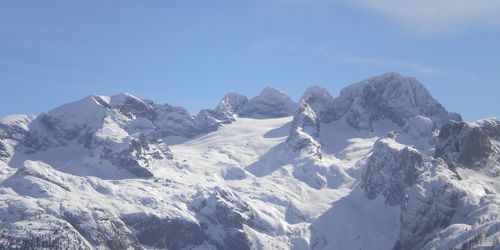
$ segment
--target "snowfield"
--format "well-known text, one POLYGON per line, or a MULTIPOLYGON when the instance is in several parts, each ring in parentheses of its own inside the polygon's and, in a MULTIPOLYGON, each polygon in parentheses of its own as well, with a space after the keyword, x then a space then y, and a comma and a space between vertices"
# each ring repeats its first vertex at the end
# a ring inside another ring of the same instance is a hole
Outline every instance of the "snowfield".
MULTIPOLYGON (((309 227, 319 216, 334 216, 314 225, 314 229, 321 235, 327 235, 329 240, 337 243, 340 249, 352 249, 362 247, 375 246, 388 249, 397 237, 399 225, 399 211, 379 201, 367 201, 360 192, 355 192, 355 179, 344 173, 354 169, 355 163, 369 152, 377 137, 371 133, 364 134, 369 138, 345 142, 344 145, 336 145, 339 153, 343 157, 338 159, 334 156, 316 163, 323 166, 329 166, 333 164, 342 164, 338 176, 331 178, 342 178, 336 188, 316 190, 300 180, 309 174, 305 168, 298 173, 294 173, 294 166, 302 161, 299 156, 294 156, 289 153, 276 153, 270 156, 265 154, 269 152, 279 152, 286 151, 283 144, 287 138, 292 117, 274 119, 258 119, 242 118, 231 124, 224 126, 215 132, 171 146, 172 153, 180 160, 195 167, 189 171, 198 174, 210 183, 224 183, 242 199, 249 203, 266 224, 273 227, 273 235, 261 235, 257 233, 253 236, 261 242, 272 241, 272 246, 261 245, 263 249, 275 249, 306 248, 310 247, 311 233, 309 227), (367 220, 363 213, 369 214, 375 211, 380 216, 378 221, 367 220), (356 149, 363 150, 358 154, 345 154, 356 149), (257 171, 255 166, 263 167, 266 171, 257 171), (338 208, 330 205, 340 200, 338 208), (357 236, 361 230, 365 233, 363 238, 357 236), (259 161, 264 155, 267 159, 263 163, 259 161), (332 226, 330 221, 336 221, 332 226), (275 169, 268 169, 271 165, 275 169)), ((162 168, 158 168, 157 176, 162 176, 162 168)), ((317 244, 317 248, 330 248, 317 244)), ((352 132, 350 128, 345 128, 347 133, 352 132)), ((336 127, 333 123, 332 130, 336 127)))

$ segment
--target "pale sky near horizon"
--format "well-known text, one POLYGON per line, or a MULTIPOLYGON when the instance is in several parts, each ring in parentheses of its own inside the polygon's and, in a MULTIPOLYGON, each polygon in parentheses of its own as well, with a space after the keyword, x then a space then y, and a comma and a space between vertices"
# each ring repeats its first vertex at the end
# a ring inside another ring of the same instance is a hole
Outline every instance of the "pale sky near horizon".
POLYGON ((448 110, 462 114, 465 120, 473 120, 493 116, 500 117, 500 1, 494 0, 328 0, 180 1, 25 1, 3 0, 0 4, 0 118, 15 113, 38 114, 68 102, 75 101, 91 94, 108 95, 125 92, 160 103, 183 106, 195 115, 201 108, 213 108, 226 92, 237 92, 251 97, 259 93, 263 87, 272 86, 282 90, 297 100, 310 85, 320 85, 329 89, 335 97, 344 86, 386 72, 396 72, 417 78, 448 110))

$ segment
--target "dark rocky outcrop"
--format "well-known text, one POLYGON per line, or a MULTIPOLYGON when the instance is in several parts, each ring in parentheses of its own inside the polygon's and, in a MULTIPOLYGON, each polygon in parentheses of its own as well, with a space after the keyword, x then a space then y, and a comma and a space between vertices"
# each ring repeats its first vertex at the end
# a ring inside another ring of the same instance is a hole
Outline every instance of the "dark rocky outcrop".
POLYGON ((205 242, 207 238, 203 231, 202 227, 198 223, 181 218, 162 218, 152 214, 141 214, 122 215, 122 220, 126 223, 128 227, 132 228, 136 233, 137 238, 140 243, 144 245, 160 249, 170 249, 174 250, 183 249, 187 247, 200 245, 205 242))
POLYGON ((91 213, 84 211, 80 211, 76 213, 72 210, 66 210, 62 211, 62 218, 70 224, 93 246, 99 246, 106 249, 140 249, 138 242, 136 237, 119 218, 108 214, 100 209, 94 209, 91 213))
POLYGON ((161 138, 157 138, 157 141, 150 141, 142 134, 140 134, 131 138, 128 142, 124 142, 128 145, 122 150, 117 152, 116 148, 123 148, 123 146, 117 146, 117 144, 111 143, 105 141, 99 144, 93 145, 95 152, 99 152, 99 157, 109 161, 114 165, 127 170, 139 177, 149 178, 154 175, 147 169, 151 164, 162 159, 173 159, 171 151, 163 142, 161 138))
POLYGON ((386 198, 386 203, 393 205, 402 205, 406 203, 407 195, 407 191, 415 182, 421 170, 419 169, 423 161, 422 155, 415 149, 399 144, 391 139, 381 139, 375 143, 372 154, 368 160, 365 174, 363 175, 362 186, 368 199, 373 199, 380 195, 386 198))
POLYGON ((312 149, 313 152, 317 153, 321 144, 319 136, 321 123, 326 123, 331 122, 334 118, 331 112, 333 105, 334 99, 326 89, 318 86, 314 86, 307 89, 299 101, 299 106, 297 111, 294 115, 291 132, 286 142, 297 150, 300 150, 308 146, 312 149))
POLYGON ((470 168, 481 168, 487 166, 494 168, 500 166, 500 148, 494 142, 500 138, 500 122, 494 118, 473 123, 459 122, 452 121, 442 127, 439 136, 434 157, 442 158, 452 167, 460 166, 470 168))
POLYGON ((449 226, 460 204, 458 200, 466 194, 458 186, 458 177, 446 164, 442 159, 426 159, 415 149, 397 143, 391 139, 381 139, 375 143, 372 155, 368 158, 366 171, 363 177, 362 184, 366 197, 372 200, 381 194, 389 205, 398 205, 401 210, 400 219, 401 227, 398 239, 393 249, 420 249, 433 238, 435 233, 449 226))
POLYGON ((156 126, 163 137, 172 136, 179 136, 187 138, 191 138, 204 132, 203 128, 198 126, 195 120, 192 116, 185 108, 177 106, 173 106, 168 104, 161 105, 150 102, 154 109, 155 115, 152 121, 155 126, 156 126))
POLYGON ((244 225, 252 227, 257 227, 253 221, 253 213, 250 208, 230 191, 219 188, 215 188, 212 193, 203 193, 197 196, 190 205, 190 209, 195 212, 200 223, 204 228, 206 233, 210 239, 210 242, 215 245, 218 249, 241 249, 243 250, 252 248, 252 243, 244 229, 244 225), (222 227, 222 231, 216 229, 222 227))
POLYGON ((6 148, 4 144, 0 141, 0 159, 5 159, 10 157, 11 155, 8 153, 6 148))
POLYGON ((195 118, 195 122, 200 130, 205 132, 206 133, 212 132, 217 130, 221 125, 222 123, 217 119, 215 111, 207 109, 202 109, 195 118))
POLYGON ((105 107, 109 107, 117 110, 123 115, 131 119, 138 118, 136 117, 141 117, 145 118, 149 120, 155 120, 157 114, 153 106, 149 102, 145 101, 126 93, 116 95, 112 96, 110 101, 109 106, 106 106, 106 102, 101 98, 97 102, 105 107))
POLYGON ((215 109, 215 116, 220 122, 225 124, 233 122, 238 115, 241 111, 248 104, 248 100, 245 96, 235 93, 229 93, 224 96, 215 109))
POLYGON ((33 116, 21 115, 8 116, 4 120, 0 120, 0 160, 7 162, 12 156, 9 147, 13 147, 25 139, 28 134, 28 125, 36 118, 33 116))
POLYGON ((394 249, 421 249, 428 242, 435 237, 435 233, 449 226, 451 223, 460 205, 460 200, 466 193, 460 188, 456 174, 450 170, 444 161, 438 159, 424 164, 422 173, 418 178, 415 185, 410 188, 407 193, 408 200, 401 205, 401 213, 400 217, 401 227, 398 239, 394 246, 394 249))
POLYGON ((310 147, 312 151, 317 152, 319 151, 320 143, 319 135, 320 129, 320 123, 318 118, 315 112, 309 104, 305 102, 301 102, 299 106, 299 110, 294 116, 292 123, 292 126, 290 134, 286 142, 296 150, 300 150, 306 147, 310 147))

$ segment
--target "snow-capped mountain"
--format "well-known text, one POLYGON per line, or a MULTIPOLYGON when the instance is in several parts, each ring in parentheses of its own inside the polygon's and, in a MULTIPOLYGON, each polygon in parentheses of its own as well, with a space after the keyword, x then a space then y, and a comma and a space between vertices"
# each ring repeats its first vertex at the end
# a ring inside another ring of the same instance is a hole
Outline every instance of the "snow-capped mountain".
POLYGON ((91 96, 59 107, 37 116, 15 115, 0 120, 0 248, 113 249, 500 249, 500 121, 495 118, 465 123, 458 114, 447 111, 416 79, 389 72, 346 87, 335 97, 322 87, 316 86, 307 89, 297 103, 280 90, 266 87, 258 96, 251 98, 235 93, 227 93, 214 109, 206 109, 193 116, 183 108, 141 99, 125 93, 112 96, 91 96))

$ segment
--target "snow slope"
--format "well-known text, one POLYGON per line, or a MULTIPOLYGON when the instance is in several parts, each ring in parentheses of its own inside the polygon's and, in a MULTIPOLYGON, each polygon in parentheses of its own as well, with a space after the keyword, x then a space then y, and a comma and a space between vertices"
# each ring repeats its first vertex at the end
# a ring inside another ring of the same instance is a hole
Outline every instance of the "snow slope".
MULTIPOLYGON (((232 124, 224 126, 217 131, 170 147, 172 152, 180 160, 189 165, 197 165, 192 171, 204 175, 216 182, 226 181, 226 185, 252 206, 255 211, 262 216, 277 234, 272 241, 280 244, 270 248, 295 249, 310 248, 310 230, 309 225, 328 210, 336 212, 342 211, 343 215, 335 218, 336 224, 351 225, 349 231, 344 227, 324 227, 321 231, 326 234, 334 241, 342 241, 342 236, 362 229, 369 232, 363 240, 354 239, 365 246, 378 242, 376 246, 390 246, 397 236, 398 220, 399 211, 386 205, 379 201, 370 202, 354 189, 356 185, 351 181, 334 189, 315 189, 298 179, 294 173, 294 164, 301 159, 295 160, 277 153, 273 155, 273 162, 280 166, 270 173, 254 175, 244 168, 254 163, 271 150, 282 147, 288 135, 290 128, 291 117, 274 119, 257 119, 241 118, 232 124), (382 218, 388 218, 390 222, 385 220, 371 221, 365 218, 365 223, 354 223, 353 218, 359 218, 360 213, 367 213, 376 208, 382 218), (339 203, 341 207, 337 208, 329 208, 332 202, 353 199, 353 201, 339 203), (387 223, 393 224, 392 230, 382 233, 378 233, 380 229, 387 228, 387 223), (367 207, 362 209, 357 208, 361 204, 367 207)), ((370 148, 375 139, 371 138, 348 143, 344 147, 337 146, 346 150, 352 147, 357 148, 370 148)), ((364 154, 345 156, 346 162, 354 162, 364 156, 364 154)), ((256 238, 263 237, 259 240, 264 242, 270 235, 261 236, 257 234, 256 238)), ((324 165, 341 160, 325 160, 324 165)), ((345 162, 345 171, 349 170, 349 165, 345 162)), ((353 243, 345 243, 350 245, 339 245, 354 247, 353 243)))

